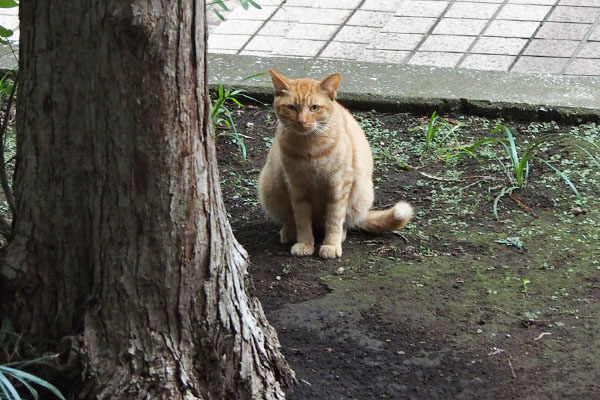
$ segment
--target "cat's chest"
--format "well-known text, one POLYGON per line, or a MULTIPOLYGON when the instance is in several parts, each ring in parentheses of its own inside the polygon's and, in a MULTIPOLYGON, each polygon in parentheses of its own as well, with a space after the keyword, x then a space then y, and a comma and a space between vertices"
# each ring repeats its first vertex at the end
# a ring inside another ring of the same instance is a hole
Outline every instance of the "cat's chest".
POLYGON ((345 154, 336 149, 332 151, 326 148, 320 149, 302 150, 296 149, 287 153, 282 149, 284 153, 282 159, 284 169, 288 176, 292 176, 297 181, 305 181, 310 182, 327 181, 331 180, 332 176, 336 175, 341 171, 348 169, 348 161, 345 154))

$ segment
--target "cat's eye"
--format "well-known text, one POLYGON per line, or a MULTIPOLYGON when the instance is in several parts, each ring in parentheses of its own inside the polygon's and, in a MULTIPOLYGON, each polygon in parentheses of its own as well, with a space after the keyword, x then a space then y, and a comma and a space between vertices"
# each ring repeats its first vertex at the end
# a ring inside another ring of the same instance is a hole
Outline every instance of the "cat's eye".
POLYGON ((291 104, 287 104, 286 107, 291 110, 295 110, 296 109, 295 105, 291 104))
POLYGON ((321 106, 317 105, 313 105, 310 107, 310 111, 312 112, 316 112, 320 110, 321 108, 321 106))

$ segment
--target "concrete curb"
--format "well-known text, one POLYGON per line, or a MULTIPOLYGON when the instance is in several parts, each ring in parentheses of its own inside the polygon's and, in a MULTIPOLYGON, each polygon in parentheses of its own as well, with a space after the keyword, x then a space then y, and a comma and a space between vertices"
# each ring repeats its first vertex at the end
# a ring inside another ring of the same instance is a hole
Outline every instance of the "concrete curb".
POLYGON ((213 90, 219 81, 229 86, 243 89, 250 95, 264 102, 272 102, 272 86, 268 74, 244 81, 246 77, 266 71, 271 68, 291 78, 310 77, 321 79, 334 72, 339 72, 343 78, 338 97, 341 103, 355 109, 376 109, 381 111, 430 113, 434 110, 441 112, 456 112, 494 117, 499 116, 534 120, 581 121, 600 122, 600 78, 567 76, 427 67, 334 60, 247 56, 222 54, 208 54, 209 85, 213 90))

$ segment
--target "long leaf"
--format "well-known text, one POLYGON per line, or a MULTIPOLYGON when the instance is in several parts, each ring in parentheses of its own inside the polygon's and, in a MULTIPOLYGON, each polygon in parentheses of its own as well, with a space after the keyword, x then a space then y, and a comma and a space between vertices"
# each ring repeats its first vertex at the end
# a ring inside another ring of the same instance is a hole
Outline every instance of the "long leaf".
POLYGON ((217 17, 222 21, 225 21, 225 19, 223 15, 215 8, 212 9, 212 10, 217 17))
POLYGON ((44 380, 32 374, 16 369, 4 366, 0 366, 0 370, 3 370, 7 373, 13 375, 17 374, 21 376, 21 378, 26 379, 30 382, 36 384, 45 388, 55 395, 57 397, 62 400, 66 400, 62 394, 55 386, 44 380))
POLYGON ((17 3, 13 0, 0 0, 0 8, 11 8, 18 7, 18 3, 17 3))
POLYGON ((221 0, 215 0, 215 1, 223 10, 228 11, 228 8, 226 4, 221 0))
POLYGON ((585 153, 591 159, 594 164, 600 168, 600 161, 589 151, 583 147, 579 145, 576 144, 575 146, 585 153))
POLYGON ((12 375, 13 378, 17 380, 30 392, 34 399, 34 400, 38 400, 39 398, 37 391, 24 379, 19 376, 15 375, 12 375))
MULTIPOLYGON (((510 150, 508 154, 512 162, 515 173, 519 170, 520 160, 517 152, 515 140, 513 135, 509 128, 505 127, 504 127, 508 140, 508 142, 510 146, 510 150)), ((520 184, 521 186, 521 181, 520 184)))
POLYGON ((493 213, 497 220, 501 219, 499 217, 497 208, 499 200, 508 193, 510 193, 514 190, 518 189, 518 187, 517 186, 514 186, 510 187, 503 187, 500 193, 495 199, 493 205, 493 213))
POLYGON ((244 81, 252 79, 259 76, 267 75, 267 72, 260 72, 262 73, 257 73, 246 77, 241 80, 240 81, 240 82, 244 82, 244 81))
POLYGON ((254 1, 252 0, 248 0, 246 1, 254 7, 258 9, 261 9, 261 6, 254 1))
POLYGON ((6 395, 7 399, 21 400, 20 396, 12 384, 4 374, 1 370, 0 372, 0 387, 5 395, 6 395))
POLYGON ((569 178, 561 171, 545 160, 540 158, 537 158, 549 167, 561 177, 567 184, 572 190, 580 201, 583 199, 575 186, 569 178))

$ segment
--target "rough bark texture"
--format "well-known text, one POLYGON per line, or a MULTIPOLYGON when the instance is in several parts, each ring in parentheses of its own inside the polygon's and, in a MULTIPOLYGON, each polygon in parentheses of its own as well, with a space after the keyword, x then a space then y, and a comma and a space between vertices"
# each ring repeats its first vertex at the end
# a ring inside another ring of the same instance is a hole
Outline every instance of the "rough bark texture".
POLYGON ((246 254, 231 233, 221 196, 206 91, 204 1, 151 1, 33 0, 21 2, 20 74, 17 123, 19 147, 15 187, 17 202, 16 237, 2 255, 2 306, 24 334, 49 338, 78 337, 89 360, 88 376, 76 397, 110 399, 283 399, 281 384, 289 384, 294 378, 280 352, 277 335, 267 321, 258 300, 245 294, 246 254), (100 380, 89 379, 92 369, 100 380))

